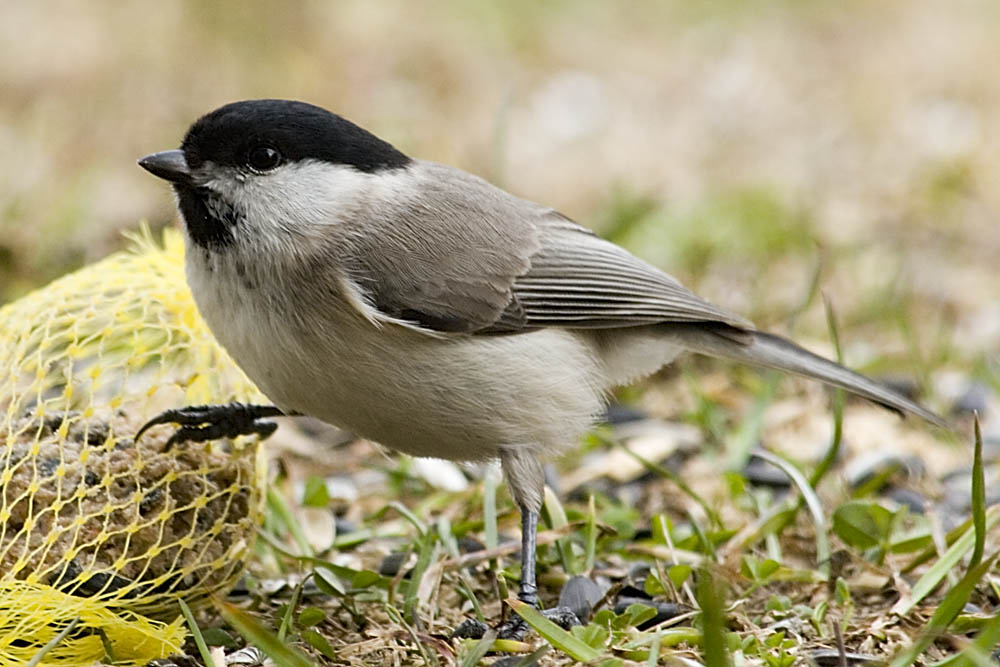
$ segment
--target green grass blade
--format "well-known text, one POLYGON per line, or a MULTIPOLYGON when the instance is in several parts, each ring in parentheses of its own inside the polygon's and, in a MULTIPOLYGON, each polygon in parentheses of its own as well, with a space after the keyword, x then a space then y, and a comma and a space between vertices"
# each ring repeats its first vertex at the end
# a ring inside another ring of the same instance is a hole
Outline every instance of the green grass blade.
MULTIPOLYGON (((834 389, 833 394, 833 406, 834 430, 830 445, 821 461, 813 471, 809 479, 810 485, 815 488, 839 458, 842 443, 843 427, 843 418, 845 402, 845 392, 841 389, 834 389)), ((838 327, 832 304, 828 297, 824 294, 823 299, 828 327, 835 352, 835 359, 840 365, 844 363, 838 327)))
POLYGON ((595 566, 597 549, 597 540, 598 530, 596 516, 596 510, 594 497, 591 493, 588 500, 588 507, 586 521, 583 531, 585 544, 585 558, 583 570, 586 573, 590 573, 595 566))
POLYGON ((416 623, 419 598, 418 594, 421 582, 432 561, 436 549, 436 531, 427 530, 422 536, 419 542, 419 548, 417 562, 410 574, 404 601, 404 613, 406 620, 410 623, 416 623))
POLYGON ((696 591, 698 604, 701 609, 702 627, 702 654, 706 667, 729 667, 733 664, 729 655, 726 634, 725 602, 722 588, 707 567, 699 571, 696 591))
POLYGON ((228 603, 222 602, 217 606, 220 612, 227 622, 241 634, 246 640, 259 648, 271 658, 278 667, 316 667, 303 654, 282 642, 276 635, 265 628, 254 618, 237 607, 228 603))
POLYGON ((511 598, 507 600, 507 604, 530 626, 541 636, 556 648, 562 651, 574 659, 585 663, 602 657, 601 653, 548 619, 532 606, 519 600, 511 598))
POLYGON ((813 471, 809 480, 811 485, 815 487, 819 484, 839 458, 843 440, 843 423, 845 400, 845 391, 840 389, 835 389, 833 399, 833 433, 830 444, 823 458, 813 471))
POLYGON ((491 649, 494 641, 497 637, 497 632, 493 629, 488 629, 484 635, 463 658, 460 663, 460 667, 476 667, 491 649))
POLYGON ((716 550, 714 544, 707 536, 696 518, 691 512, 687 512, 689 523, 691 528, 698 540, 703 552, 710 557, 714 559, 716 555, 716 550))
POLYGON ((392 501, 386 507, 386 509, 390 508, 394 509, 416 529, 418 533, 422 536, 427 532, 427 527, 411 510, 401 503, 397 501, 392 501))
POLYGON ((542 657, 548 653, 551 649, 550 645, 546 644, 527 655, 523 656, 512 665, 509 667, 534 667, 538 664, 542 657))
POLYGON ((974 667, 980 664, 987 664, 991 667, 995 667, 996 662, 989 658, 990 654, 1000 642, 1000 616, 995 616, 988 621, 984 625, 973 641, 966 645, 961 652, 934 664, 932 667, 974 667), (981 661, 982 657, 986 657, 987 661, 981 661))
POLYGON ((943 634, 968 601, 975 587, 989 571, 997 557, 995 553, 989 559, 970 569, 954 588, 952 588, 939 605, 916 641, 909 647, 901 653, 891 662, 890 667, 908 667, 913 664, 933 641, 943 634))
MULTIPOLYGON (((892 612, 901 616, 905 616, 924 598, 933 591, 948 574, 974 546, 977 531, 975 526, 970 526, 948 549, 924 574, 913 586, 911 597, 893 607, 892 612)), ((985 521, 984 532, 992 528, 1000 517, 1000 506, 993 506, 985 514, 985 521)))
POLYGON ((304 585, 308 577, 303 577, 295 586, 290 600, 287 606, 281 622, 277 636, 280 641, 284 641, 288 631, 291 626, 294 613, 298 605, 304 585))
MULTIPOLYGON (((42 661, 47 653, 54 648, 68 636, 72 633, 80 619, 76 618, 70 622, 54 637, 34 654, 28 663, 26 663, 26 667, 37 667, 42 664, 42 661)), ((207 654, 207 647, 206 651, 203 655, 206 665, 210 666, 213 664, 209 658, 205 657, 207 654)), ((204 644, 202 639, 202 646, 204 644)))
POLYGON ((215 664, 197 623, 188 605, 182 599, 178 599, 178 603, 189 627, 200 655, 203 661, 207 667, 213 667, 215 664))
POLYGON ((314 555, 313 551, 306 538, 303 529, 292 513, 288 505, 280 494, 273 487, 269 486, 267 490, 267 505, 271 510, 282 522, 291 534, 297 545, 303 555, 312 556, 314 555))
POLYGON ((984 473, 982 455, 983 443, 978 413, 974 417, 974 458, 972 470, 972 494, 971 503, 973 522, 975 529, 975 543, 973 553, 970 559, 969 568, 975 567, 981 562, 985 546, 986 530, 986 509, 984 473))
POLYGON ((760 435, 763 428, 764 416, 768 408, 772 403, 782 376, 778 371, 768 371, 763 373, 764 380, 763 389, 754 398, 753 406, 736 433, 727 439, 726 446, 729 458, 726 469, 737 471, 743 469, 750 457, 752 451, 760 440, 760 435))
POLYGON ((467 574, 462 572, 459 577, 457 584, 458 589, 463 595, 473 606, 473 612, 478 620, 485 623, 486 619, 473 586, 467 574))
MULTIPOLYGON (((932 542, 929 546, 914 556, 915 557, 899 569, 901 574, 907 574, 939 555, 938 547, 932 542)), ((954 528, 949 531, 945 536, 945 545, 952 545, 965 534, 973 524, 971 516, 954 528)))
MULTIPOLYGON (((492 646, 492 650, 496 652, 507 653, 520 653, 527 654, 532 651, 532 645, 526 642, 513 639, 496 639, 492 646)), ((545 643, 544 647, 548 649, 552 647, 545 643)))
MULTIPOLYGON (((558 530, 566 527, 569 523, 564 509, 556 494, 546 485, 544 490, 543 513, 548 522, 549 528, 558 530)), ((571 575, 581 574, 581 569, 576 563, 577 559, 573 558, 573 549, 570 537, 566 536, 556 540, 556 547, 565 572, 571 575)))
POLYGON ((797 486, 812 516, 815 525, 817 560, 817 569, 828 579, 830 571, 830 550, 824 514, 821 502, 809 482, 797 468, 783 458, 763 449, 758 449, 754 453, 782 470, 797 486))
POLYGON ((647 659, 647 667, 656 667, 659 663, 659 658, 661 635, 661 630, 659 627, 650 646, 649 653, 647 659))

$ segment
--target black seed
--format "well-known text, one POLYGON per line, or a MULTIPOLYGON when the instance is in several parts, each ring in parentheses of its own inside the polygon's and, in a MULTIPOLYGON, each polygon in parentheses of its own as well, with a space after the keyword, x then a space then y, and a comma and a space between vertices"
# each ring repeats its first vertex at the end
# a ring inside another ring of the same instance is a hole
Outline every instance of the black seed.
POLYGON ((39 475, 46 478, 52 476, 56 471, 60 464, 60 460, 57 458, 45 458, 40 460, 36 460, 36 469, 39 475))
POLYGON ((756 486, 770 487, 776 489, 788 489, 791 485, 791 481, 785 473, 779 468, 773 464, 757 456, 752 455, 743 469, 742 473, 749 483, 756 486))
POLYGON ((409 552, 394 552, 387 555, 382 561, 379 567, 378 573, 383 576, 388 577, 395 577, 403 566, 409 556, 409 552))
MULTIPOLYGON (((648 600, 652 598, 646 593, 644 589, 631 584, 624 586, 618 593, 618 598, 639 598, 648 600)), ((643 582, 638 582, 641 586, 643 582)))
MULTIPOLYGON (((115 592, 126 586, 131 585, 132 581, 114 574, 103 572, 95 573, 83 582, 78 583, 73 580, 83 571, 75 560, 65 564, 61 572, 50 578, 49 584, 54 587, 72 595, 80 597, 90 597, 98 594, 115 592)), ((126 598, 134 597, 135 591, 125 594, 126 598)))
POLYGON ((460 552, 464 554, 472 553, 482 551, 485 549, 485 545, 481 542, 470 536, 466 535, 458 540, 458 547, 460 552))
POLYGON ((59 429, 63 422, 73 417, 79 416, 79 412, 73 411, 58 411, 46 415, 43 420, 43 427, 48 432, 53 432, 59 429))
POLYGON ((161 487, 154 487, 154 488, 145 493, 143 498, 140 502, 139 507, 140 514, 144 516, 150 513, 155 508, 160 505, 163 497, 163 491, 161 487))
POLYGON ((93 447, 102 445, 107 441, 109 434, 108 425, 102 422, 91 422, 86 433, 86 444, 93 447))
POLYGON ((900 487, 892 487, 885 495, 900 505, 905 506, 911 511, 918 514, 924 514, 928 501, 923 495, 914 490, 900 487))
MULTIPOLYGON (((808 653, 813 662, 820 667, 833 666, 840 664, 841 656, 839 651, 835 649, 819 649, 808 653)), ((845 652, 843 655, 844 660, 849 664, 857 663, 866 664, 879 664, 880 660, 877 656, 863 654, 851 652, 845 652)))
POLYGON ((588 577, 580 576, 573 576, 565 584, 560 594, 558 606, 570 609, 580 620, 585 621, 589 618, 595 606, 603 597, 606 589, 588 577))

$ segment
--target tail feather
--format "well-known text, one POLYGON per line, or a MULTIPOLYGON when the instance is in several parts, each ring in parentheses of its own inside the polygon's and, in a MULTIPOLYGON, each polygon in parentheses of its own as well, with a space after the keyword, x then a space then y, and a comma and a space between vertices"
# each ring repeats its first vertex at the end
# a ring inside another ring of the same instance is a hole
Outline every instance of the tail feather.
POLYGON ((940 427, 949 428, 945 420, 931 411, 895 391, 838 364, 806 350, 792 342, 776 335, 757 331, 739 331, 739 335, 734 336, 730 327, 723 327, 718 331, 703 325, 669 327, 677 343, 690 351, 784 371, 819 380, 827 384, 842 388, 897 412, 914 414, 940 427))

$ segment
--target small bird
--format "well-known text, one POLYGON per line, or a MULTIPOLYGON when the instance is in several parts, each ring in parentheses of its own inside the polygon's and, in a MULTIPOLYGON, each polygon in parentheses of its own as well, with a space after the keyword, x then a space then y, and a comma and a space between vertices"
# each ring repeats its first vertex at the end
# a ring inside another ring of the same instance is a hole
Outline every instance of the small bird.
POLYGON ((187 132, 180 147, 139 159, 140 166, 173 185, 187 241, 186 276, 198 308, 216 338, 274 405, 197 406, 164 412, 146 424, 178 423, 172 442, 274 431, 273 415, 309 415, 389 447, 416 456, 465 461, 499 460, 523 521, 519 599, 537 606, 535 540, 544 487, 542 461, 571 447, 602 411, 609 390, 655 372, 687 351, 788 371, 840 387, 885 406, 943 425, 940 417, 894 391, 778 336, 757 330, 749 321, 695 295, 677 280, 552 209, 516 197, 465 171, 409 156, 348 120, 317 106, 297 101, 265 99, 230 103, 198 119, 187 132))

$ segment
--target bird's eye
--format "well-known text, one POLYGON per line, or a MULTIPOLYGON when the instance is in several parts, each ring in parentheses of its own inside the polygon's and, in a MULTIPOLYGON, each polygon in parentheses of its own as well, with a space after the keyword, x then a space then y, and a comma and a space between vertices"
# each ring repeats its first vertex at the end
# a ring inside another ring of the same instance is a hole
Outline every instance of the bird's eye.
POLYGON ((276 168, 282 161, 281 153, 276 149, 271 146, 263 145, 258 145, 251 149, 247 155, 247 165, 253 170, 257 172, 265 172, 276 168))

